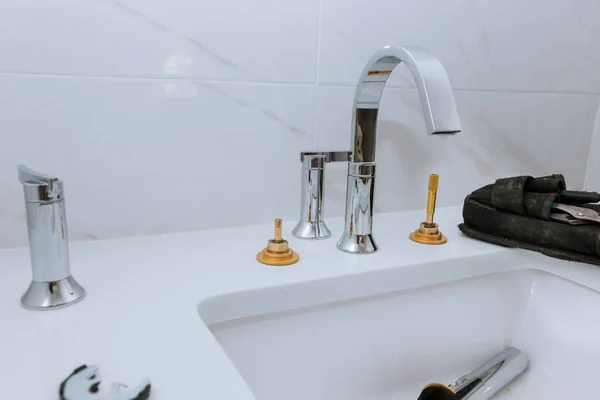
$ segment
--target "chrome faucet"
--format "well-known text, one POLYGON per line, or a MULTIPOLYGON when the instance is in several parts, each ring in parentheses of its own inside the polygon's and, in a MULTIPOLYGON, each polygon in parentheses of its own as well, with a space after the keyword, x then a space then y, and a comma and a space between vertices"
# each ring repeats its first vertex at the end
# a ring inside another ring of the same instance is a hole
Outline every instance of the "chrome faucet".
POLYGON ((395 67, 403 61, 414 77, 421 102, 428 134, 455 134, 460 132, 460 124, 452 90, 445 69, 437 58, 421 47, 413 46, 400 47, 386 46, 373 54, 361 74, 355 94, 351 130, 351 152, 302 152, 301 157, 304 168, 302 186, 302 204, 301 219, 293 233, 297 237, 305 239, 319 239, 328 237, 328 231, 323 220, 323 185, 324 163, 336 161, 348 161, 345 224, 344 232, 337 244, 338 249, 345 252, 357 254, 368 254, 376 251, 378 247, 372 236, 372 222, 374 191, 376 136, 378 112, 381 96, 388 78, 395 67))
POLYGON ((70 270, 67 225, 64 198, 63 184, 61 180, 36 172, 24 165, 18 165, 18 177, 24 189, 31 262, 32 266, 32 281, 21 299, 21 305, 27 309, 42 310, 58 308, 73 304, 85 297, 85 290, 72 276, 70 270))

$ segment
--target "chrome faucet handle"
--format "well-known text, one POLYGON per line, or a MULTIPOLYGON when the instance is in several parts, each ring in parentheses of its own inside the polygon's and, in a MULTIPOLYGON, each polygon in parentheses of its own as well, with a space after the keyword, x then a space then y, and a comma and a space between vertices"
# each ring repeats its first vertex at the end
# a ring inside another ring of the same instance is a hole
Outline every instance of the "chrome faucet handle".
POLYGON ((49 184, 54 181, 58 180, 58 178, 54 177, 38 172, 23 164, 17 165, 19 182, 24 183, 30 181, 40 182, 42 183, 49 184))
POLYGON ((331 232, 327 227, 323 218, 323 205, 325 163, 334 162, 347 162, 350 156, 350 152, 335 151, 337 152, 301 152, 300 157, 302 164, 301 205, 301 214, 299 222, 293 230, 292 235, 297 238, 304 239, 325 239, 331 237, 331 232))
POLYGON ((85 297, 85 289, 71 276, 69 259, 68 236, 63 186, 61 179, 37 172, 24 165, 17 165, 18 179, 23 186, 25 201, 32 272, 32 280, 29 287, 21 299, 22 306, 29 309, 40 310, 47 310, 66 306, 77 302, 85 297))
POLYGON ((351 152, 347 151, 334 151, 330 152, 300 152, 300 161, 303 162, 306 156, 323 156, 326 163, 335 162, 346 162, 350 160, 351 152))
POLYGON ((27 202, 39 202, 59 200, 63 197, 62 182, 58 178, 49 176, 38 172, 22 164, 17 166, 18 174, 18 178, 21 184, 23 184, 25 188, 25 196, 27 202))

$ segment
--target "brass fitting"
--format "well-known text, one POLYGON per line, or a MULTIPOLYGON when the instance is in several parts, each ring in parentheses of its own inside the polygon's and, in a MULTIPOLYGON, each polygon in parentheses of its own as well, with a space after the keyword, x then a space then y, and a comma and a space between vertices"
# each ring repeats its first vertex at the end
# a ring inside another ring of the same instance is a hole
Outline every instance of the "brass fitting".
POLYGON ((426 213, 426 221, 421 223, 418 229, 408 235, 410 239, 416 242, 424 244, 443 244, 447 242, 447 238, 438 230, 438 224, 433 222, 433 216, 435 212, 436 201, 439 178, 438 174, 431 174, 429 180, 428 195, 428 199, 426 213))
POLYGON ((299 261, 299 255, 290 248, 288 242, 282 238, 282 219, 278 218, 275 221, 275 232, 274 239, 269 240, 266 248, 259 252, 256 257, 257 261, 267 265, 276 266, 283 266, 293 264, 299 261))

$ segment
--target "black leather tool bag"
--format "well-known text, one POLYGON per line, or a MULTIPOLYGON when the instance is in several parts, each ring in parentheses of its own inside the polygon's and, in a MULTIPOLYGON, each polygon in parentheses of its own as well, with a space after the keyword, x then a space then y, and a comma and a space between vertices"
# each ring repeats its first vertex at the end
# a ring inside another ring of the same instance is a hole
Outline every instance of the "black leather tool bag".
POLYGON ((588 218, 582 221, 575 212, 568 213, 558 209, 557 205, 568 210, 577 207, 583 207, 595 216, 600 209, 600 205, 592 204, 600 201, 600 194, 593 192, 570 191, 566 189, 565 179, 561 174, 537 178, 522 176, 498 179, 494 184, 485 186, 473 192, 465 198, 463 210, 464 223, 459 225, 459 229, 464 233, 474 238, 503 246, 521 248, 535 251, 557 258, 600 265, 600 222, 588 218))

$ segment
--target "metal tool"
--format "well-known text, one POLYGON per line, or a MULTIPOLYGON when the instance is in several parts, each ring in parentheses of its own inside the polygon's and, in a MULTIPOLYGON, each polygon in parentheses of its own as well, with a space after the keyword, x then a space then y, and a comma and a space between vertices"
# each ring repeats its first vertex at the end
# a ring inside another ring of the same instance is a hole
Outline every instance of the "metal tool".
POLYGON ((59 398, 62 400, 147 400, 150 395, 151 386, 149 381, 144 381, 134 389, 129 390, 126 384, 112 384, 107 392, 100 392, 101 379, 100 381, 99 367, 96 365, 87 366, 83 365, 74 370, 61 384, 59 390, 59 398))
POLYGON ((552 207, 554 209, 559 210, 565 213, 551 213, 551 218, 555 220, 573 225, 582 225, 592 223, 600 223, 600 214, 594 210, 584 207, 574 206, 558 203, 554 203, 552 207))

